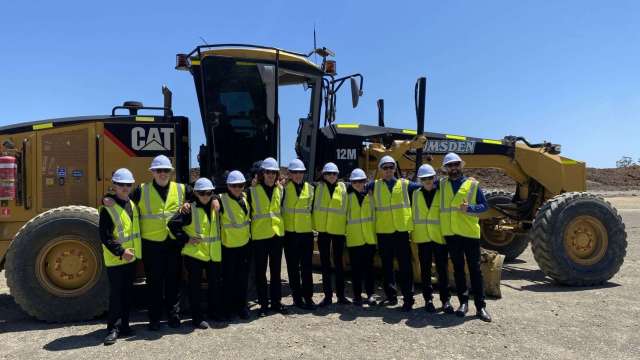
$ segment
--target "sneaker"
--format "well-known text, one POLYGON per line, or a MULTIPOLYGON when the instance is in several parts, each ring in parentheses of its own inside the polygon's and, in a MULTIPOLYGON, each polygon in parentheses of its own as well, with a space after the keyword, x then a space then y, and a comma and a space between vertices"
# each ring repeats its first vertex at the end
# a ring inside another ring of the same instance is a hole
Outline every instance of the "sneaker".
POLYGON ((104 340, 104 345, 106 346, 114 344, 117 340, 118 336, 118 330, 114 328, 114 329, 109 330, 107 335, 104 340))

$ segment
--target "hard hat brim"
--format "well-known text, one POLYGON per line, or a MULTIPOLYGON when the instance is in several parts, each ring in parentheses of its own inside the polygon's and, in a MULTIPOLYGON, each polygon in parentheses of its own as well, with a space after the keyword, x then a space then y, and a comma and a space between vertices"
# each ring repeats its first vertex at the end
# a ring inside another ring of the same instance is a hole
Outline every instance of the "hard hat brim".
POLYGON ((350 181, 364 180, 368 179, 365 177, 357 177, 353 178, 349 178, 350 181))
POLYGON ((166 165, 157 165, 149 168, 149 170, 153 170, 164 169, 174 170, 174 167, 166 165))
POLYGON ((279 171, 280 169, 276 167, 261 167, 261 170, 279 171))
POLYGON ((131 180, 120 180, 112 179, 112 182, 116 183, 127 184, 131 184, 135 183, 135 179, 131 180))

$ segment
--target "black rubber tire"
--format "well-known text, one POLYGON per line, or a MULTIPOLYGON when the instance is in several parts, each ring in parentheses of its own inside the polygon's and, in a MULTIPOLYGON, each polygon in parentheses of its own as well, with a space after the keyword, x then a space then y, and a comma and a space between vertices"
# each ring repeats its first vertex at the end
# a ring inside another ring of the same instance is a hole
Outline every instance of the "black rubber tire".
POLYGON ((559 195, 546 201, 537 212, 530 235, 532 243, 532 250, 536 261, 543 272, 558 283, 573 286, 589 286, 601 284, 612 278, 619 270, 624 261, 627 245, 625 226, 621 217, 610 203, 597 195, 580 192, 572 192, 559 195), (580 215, 590 215, 601 221, 608 235, 608 246, 602 259, 593 265, 587 266, 575 263, 566 253, 563 238, 566 227, 571 220, 580 215))
MULTIPOLYGON (((493 250, 505 256, 505 261, 510 261, 515 259, 525 251, 529 243, 529 238, 527 233, 519 233, 514 235, 511 241, 503 245, 492 244, 485 240, 485 235, 481 233, 481 245, 483 248, 493 250)), ((513 193, 502 191, 489 191, 485 193, 485 197, 489 206, 493 206, 496 204, 501 204, 510 203, 514 197, 513 193)), ((483 220, 481 220, 481 225, 482 227, 483 220)))
POLYGON ((91 319, 104 313, 108 307, 108 281, 106 271, 103 264, 101 243, 98 236, 98 226, 99 218, 97 209, 83 206, 66 206, 49 210, 33 218, 20 229, 11 243, 6 256, 6 271, 7 283, 14 300, 28 314, 40 320, 51 322, 67 322, 91 319), (62 235, 74 235, 84 240, 97 253, 97 280, 93 286, 77 297, 63 297, 55 295, 42 286, 37 277, 37 257, 42 248, 62 235))

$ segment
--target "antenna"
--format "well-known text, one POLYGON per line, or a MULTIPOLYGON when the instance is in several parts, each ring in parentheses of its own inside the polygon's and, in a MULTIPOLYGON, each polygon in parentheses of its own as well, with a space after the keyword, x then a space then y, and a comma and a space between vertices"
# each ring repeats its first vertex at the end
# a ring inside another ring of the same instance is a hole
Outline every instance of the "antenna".
POLYGON ((316 51, 317 47, 316 32, 316 25, 314 21, 313 38, 313 52, 315 53, 314 62, 318 63, 317 62, 317 55, 316 51))
POLYGON ((199 37, 205 45, 209 45, 207 41, 201 36, 199 36, 199 37))

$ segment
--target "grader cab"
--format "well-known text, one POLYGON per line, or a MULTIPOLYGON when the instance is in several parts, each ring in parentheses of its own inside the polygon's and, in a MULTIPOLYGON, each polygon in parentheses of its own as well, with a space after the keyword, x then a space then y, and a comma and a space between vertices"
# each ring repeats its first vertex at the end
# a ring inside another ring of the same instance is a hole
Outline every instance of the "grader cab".
MULTIPOLYGON (((512 193, 496 192, 486 193, 492 210, 482 216, 483 246, 503 253, 508 258, 518 257, 530 241, 537 262, 546 274, 560 283, 572 285, 590 285, 606 281, 616 274, 623 261, 626 249, 626 234, 620 217, 612 206, 600 197, 586 193, 585 163, 560 156, 560 146, 548 143, 530 144, 522 137, 506 137, 500 140, 424 132, 426 80, 420 79, 416 85, 416 129, 385 128, 382 110, 377 125, 336 123, 337 93, 346 82, 350 83, 352 106, 356 106, 362 93, 363 77, 358 73, 338 78, 333 53, 324 47, 305 55, 270 47, 240 44, 200 45, 190 53, 176 55, 176 69, 190 72, 193 77, 202 119, 205 143, 199 146, 198 159, 201 175, 214 178, 219 188, 224 188, 224 173, 233 169, 249 172, 253 163, 268 154, 282 160, 280 127, 297 126, 296 154, 308 165, 310 179, 315 179, 325 161, 336 161, 343 175, 360 166, 375 177, 378 159, 385 155, 392 155, 399 163, 400 176, 411 177, 418 165, 426 161, 438 169, 444 152, 455 151, 463 157, 468 168, 500 168, 518 184, 512 193), (298 120, 280 119, 279 90, 284 87, 300 87, 307 95, 308 107, 298 120), (320 65, 309 60, 314 53, 323 59, 320 65)), ((104 193, 109 191, 111 172, 120 167, 130 168, 138 182, 148 181, 148 164, 155 155, 164 154, 174 159, 177 181, 188 182, 190 173, 189 154, 190 144, 188 118, 172 115, 170 90, 164 89, 164 107, 146 108, 135 101, 113 108, 111 115, 53 119, 0 127, 0 267, 4 268, 13 299, 28 313, 45 321, 67 321, 88 319, 105 312, 108 300, 106 274, 102 264, 97 209, 104 193), (161 110, 161 115, 138 114, 161 110)))

